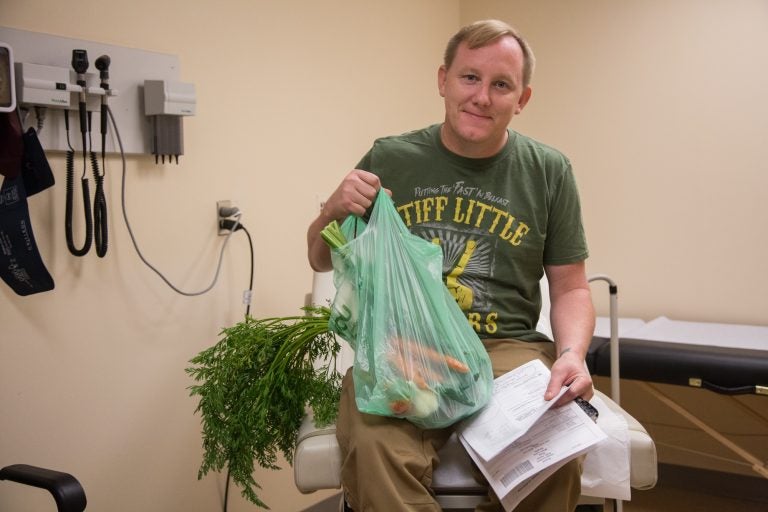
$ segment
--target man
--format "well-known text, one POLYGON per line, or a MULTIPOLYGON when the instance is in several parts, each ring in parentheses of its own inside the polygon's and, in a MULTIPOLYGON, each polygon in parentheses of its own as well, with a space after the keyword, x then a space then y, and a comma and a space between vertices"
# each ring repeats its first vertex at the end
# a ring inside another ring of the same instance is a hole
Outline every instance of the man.
MULTIPOLYGON (((403 220, 412 232, 442 246, 446 284, 487 348, 496 376, 538 357, 551 368, 551 378, 544 399, 551 399, 564 384, 570 387, 557 406, 579 396, 590 399, 593 387, 584 360, 594 327, 594 312, 583 263, 588 254, 582 225, 579 201, 569 161, 560 152, 508 129, 508 124, 530 101, 534 56, 528 44, 513 28, 497 20, 484 20, 462 28, 448 43, 443 64, 438 71, 438 88, 446 106, 444 123, 398 136, 380 139, 335 190, 308 231, 308 257, 314 271, 331 270, 330 252, 318 234, 331 221, 366 213, 382 185, 389 190, 403 220), (541 304, 539 281, 545 271, 549 282, 554 345, 535 330, 541 304)), ((422 430, 404 420, 359 413, 356 407, 350 372, 344 379, 337 429, 343 458, 342 479, 348 504, 355 511, 440 511, 429 490, 436 453, 450 434, 450 429, 422 430)), ((580 463, 573 460, 528 496, 515 510, 536 512, 573 511, 580 492, 580 463)), ((498 499, 490 493, 488 501, 477 508, 483 511, 501 511, 498 499)))

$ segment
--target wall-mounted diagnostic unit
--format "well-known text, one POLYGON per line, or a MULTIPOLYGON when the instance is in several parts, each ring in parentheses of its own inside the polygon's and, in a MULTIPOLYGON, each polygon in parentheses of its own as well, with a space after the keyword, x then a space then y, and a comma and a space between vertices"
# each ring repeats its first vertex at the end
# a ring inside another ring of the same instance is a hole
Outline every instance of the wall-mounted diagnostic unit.
MULTIPOLYGON (((124 150, 129 154, 180 155, 183 148, 180 129, 173 132, 174 144, 157 147, 157 115, 185 116, 194 114, 194 86, 180 82, 178 57, 172 55, 32 32, 4 27, 0 28, 0 111, 13 111, 17 105, 31 126, 36 116, 44 117, 44 123, 38 121, 38 136, 45 151, 66 151, 70 148, 66 137, 65 112, 78 112, 84 101, 87 113, 99 113, 107 102, 119 126, 124 150), (160 99, 162 108, 184 105, 184 109, 158 114, 145 113, 145 83, 165 83, 165 90, 169 92, 164 99, 160 99), (74 55, 82 55, 81 61, 74 55), (181 89, 174 89, 180 83, 181 89)), ((110 137, 107 141, 107 152, 116 152, 115 141, 110 137)), ((161 122, 175 126, 180 124, 179 120, 161 122)))

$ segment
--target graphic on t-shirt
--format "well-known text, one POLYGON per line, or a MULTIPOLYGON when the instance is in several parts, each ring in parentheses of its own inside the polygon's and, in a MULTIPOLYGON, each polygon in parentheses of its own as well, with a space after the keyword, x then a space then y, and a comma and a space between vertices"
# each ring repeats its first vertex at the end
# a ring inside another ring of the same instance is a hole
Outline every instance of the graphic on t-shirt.
POLYGON ((508 306, 500 303, 494 285, 509 279, 511 262, 515 261, 514 253, 530 251, 531 230, 527 218, 521 218, 514 210, 513 201, 504 194, 509 191, 501 187, 495 194, 465 181, 414 187, 410 201, 401 196, 397 209, 405 224, 413 234, 441 247, 443 254, 443 277, 447 289, 466 316, 471 326, 481 335, 495 335, 507 319, 508 306))
POLYGON ((422 225, 411 231, 416 235, 441 246, 443 253, 443 272, 447 288, 456 300, 462 310, 487 311, 491 307, 487 284, 492 276, 494 267, 492 257, 495 238, 486 233, 459 231, 440 226, 426 226, 422 225))
POLYGON ((462 309, 466 310, 472 307, 473 299, 473 294, 471 288, 465 287, 459 283, 459 278, 464 271, 473 253, 477 246, 476 240, 468 240, 466 244, 466 248, 455 267, 448 272, 446 276, 446 286, 452 294, 459 305, 462 309))

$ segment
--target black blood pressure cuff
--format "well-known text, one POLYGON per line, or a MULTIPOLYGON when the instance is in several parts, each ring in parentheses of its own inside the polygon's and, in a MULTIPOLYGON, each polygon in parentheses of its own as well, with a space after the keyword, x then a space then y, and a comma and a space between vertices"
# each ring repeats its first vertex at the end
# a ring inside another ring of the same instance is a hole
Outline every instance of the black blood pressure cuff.
POLYGON ((54 283, 41 258, 32 231, 23 176, 12 178, 5 178, 0 189, 0 277, 19 295, 24 296, 54 289, 54 283))
POLYGON ((23 180, 27 198, 54 185, 54 177, 43 148, 39 141, 35 129, 30 127, 22 136, 23 146, 23 152, 21 173, 23 180))

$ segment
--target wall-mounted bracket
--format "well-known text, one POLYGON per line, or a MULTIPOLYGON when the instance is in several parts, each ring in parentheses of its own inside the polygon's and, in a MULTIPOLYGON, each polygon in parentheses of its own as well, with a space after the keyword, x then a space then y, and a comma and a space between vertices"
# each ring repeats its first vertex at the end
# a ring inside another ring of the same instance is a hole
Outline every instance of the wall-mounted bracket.
MULTIPOLYGON (((179 67, 178 56, 105 44, 4 27, 0 27, 0 40, 12 48, 14 61, 21 64, 23 70, 31 72, 25 93, 26 100, 18 102, 21 108, 29 107, 27 126, 34 125, 34 114, 32 107, 46 101, 48 106, 44 125, 38 136, 44 149, 48 151, 64 151, 68 149, 64 124, 64 114, 68 109, 77 110, 77 102, 71 99, 70 104, 57 107, 54 103, 62 101, 63 95, 55 99, 49 93, 47 99, 41 99, 35 95, 46 96, 45 89, 65 78, 62 71, 51 71, 48 67, 68 72, 66 94, 74 94, 77 86, 70 67, 72 49, 85 49, 93 62, 100 55, 110 55, 110 87, 114 92, 108 96, 108 104, 114 115, 120 131, 124 149, 129 154, 152 154, 151 120, 144 114, 144 80, 163 80, 179 82, 179 67), (49 71, 56 76, 48 76, 49 71)), ((98 72, 92 63, 86 74, 88 102, 87 106, 90 111, 98 111, 104 90, 100 88, 98 72)), ((107 152, 113 152, 117 149, 112 137, 107 137, 107 152)))

